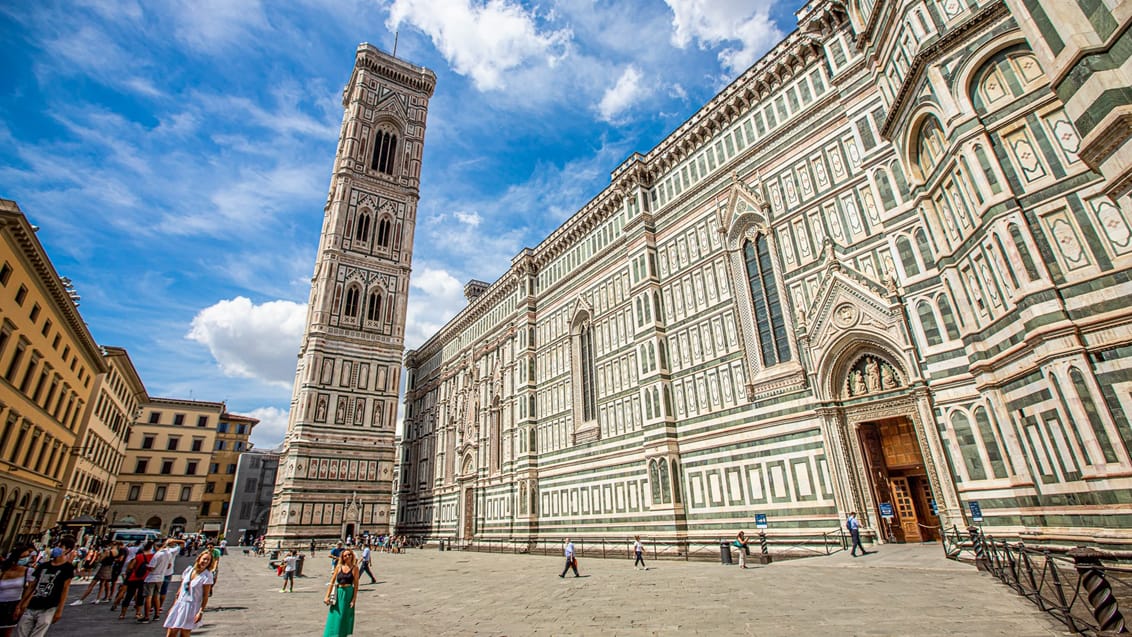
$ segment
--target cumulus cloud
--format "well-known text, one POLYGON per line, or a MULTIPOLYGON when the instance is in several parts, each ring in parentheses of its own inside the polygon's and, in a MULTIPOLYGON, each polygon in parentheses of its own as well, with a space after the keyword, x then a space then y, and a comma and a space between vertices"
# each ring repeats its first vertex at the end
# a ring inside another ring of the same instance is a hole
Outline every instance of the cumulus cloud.
POLYGON ((774 1, 760 0, 753 2, 746 0, 665 0, 673 12, 673 26, 672 43, 682 49, 696 41, 701 48, 722 45, 729 45, 718 53, 719 62, 731 73, 738 73, 744 70, 783 36, 771 18, 769 13, 774 1))
POLYGON ((618 117, 631 107, 648 92, 642 84, 642 73, 634 66, 630 65, 624 71, 615 84, 605 91, 597 107, 601 119, 607 122, 615 123, 618 117))
POLYGON ((186 337, 206 346, 224 374, 228 376, 257 379, 269 384, 288 388, 292 386, 296 367, 296 359, 306 320, 306 306, 289 301, 271 301, 256 305, 248 298, 240 296, 232 299, 222 300, 202 310, 193 318, 191 328, 186 337))
POLYGON ((537 15, 509 0, 395 0, 389 7, 388 28, 394 31, 403 24, 411 24, 429 36, 436 47, 457 73, 470 77, 479 90, 487 91, 505 88, 504 73, 537 62, 552 65, 562 56, 573 35, 568 29, 544 30, 539 28, 537 15))
POLYGON ((260 420, 253 430, 250 440, 258 449, 273 449, 283 441, 288 426, 289 412, 275 407, 261 407, 248 411, 238 412, 242 415, 246 415, 260 420))
POLYGON ((407 311, 405 343, 407 349, 413 349, 423 344, 425 340, 433 335, 466 305, 466 299, 463 294, 463 284, 447 270, 426 265, 419 270, 415 270, 410 281, 411 290, 407 311))
POLYGON ((478 226, 482 221, 482 217, 476 212, 458 211, 453 213, 453 215, 459 222, 472 227, 478 226))

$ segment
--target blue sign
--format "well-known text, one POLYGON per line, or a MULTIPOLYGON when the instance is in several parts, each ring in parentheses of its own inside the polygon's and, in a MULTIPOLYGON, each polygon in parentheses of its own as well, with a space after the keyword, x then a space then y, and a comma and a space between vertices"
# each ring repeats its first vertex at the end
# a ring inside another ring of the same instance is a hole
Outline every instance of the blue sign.
POLYGON ((767 515, 765 514, 756 514, 755 517, 756 528, 760 529, 764 529, 768 528, 767 515))
POLYGON ((969 507, 973 522, 983 522, 983 517, 979 503, 976 501, 969 502, 969 507))
POLYGON ((930 501, 930 507, 932 515, 938 517, 938 510, 937 503, 933 497, 930 501))
POLYGON ((894 519, 894 511, 893 507, 891 503, 886 502, 879 505, 881 517, 887 519, 894 519))

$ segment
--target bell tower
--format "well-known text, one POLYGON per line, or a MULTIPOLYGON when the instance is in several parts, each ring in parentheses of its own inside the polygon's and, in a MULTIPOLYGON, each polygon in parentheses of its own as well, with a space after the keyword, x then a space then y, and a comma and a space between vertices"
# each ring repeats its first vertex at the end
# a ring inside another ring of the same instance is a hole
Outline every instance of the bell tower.
POLYGON ((364 43, 358 46, 353 71, 343 93, 344 113, 312 281, 305 332, 299 352, 289 422, 274 493, 267 538, 268 545, 304 543, 388 530, 393 481, 395 430, 416 210, 428 103, 435 87, 436 75, 364 43))

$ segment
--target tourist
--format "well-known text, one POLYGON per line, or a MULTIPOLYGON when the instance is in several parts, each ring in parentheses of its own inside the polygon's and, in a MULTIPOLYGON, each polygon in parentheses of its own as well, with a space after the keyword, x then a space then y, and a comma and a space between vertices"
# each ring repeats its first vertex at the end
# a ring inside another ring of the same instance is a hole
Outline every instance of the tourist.
POLYGON ((579 577, 574 545, 568 538, 564 538, 564 553, 566 564, 559 578, 563 578, 568 570, 573 569, 575 577, 579 577))
POLYGON ((188 637, 192 630, 199 627, 211 593, 214 573, 212 569, 215 559, 211 550, 201 551, 192 565, 186 568, 182 575, 177 597, 163 625, 167 629, 165 637, 188 637))
POLYGON ((124 568, 128 560, 129 552, 128 548, 121 542, 116 541, 113 543, 114 559, 112 564, 110 590, 110 594, 107 600, 112 603, 111 611, 116 610, 117 603, 115 593, 117 591, 120 597, 121 593, 124 588, 122 584, 122 576, 124 568))
POLYGON ((13 549, 0 564, 0 637, 11 637, 18 622, 19 617, 16 611, 23 596, 25 588, 32 578, 33 571, 30 565, 33 552, 33 548, 27 544, 13 549))
POLYGON ((106 591, 112 571, 113 557, 108 546, 89 550, 88 557, 92 556, 97 566, 90 583, 80 598, 69 605, 78 606, 83 604, 85 600, 93 591, 98 590, 94 604, 100 604, 100 598, 106 596, 106 591))
POLYGON ((371 554, 371 548, 367 545, 362 549, 361 562, 361 566, 360 570, 371 577, 371 584, 376 584, 376 580, 370 568, 371 554))
POLYGON ((148 571, 148 563, 152 557, 153 541, 147 541, 127 564, 125 571, 125 591, 122 596, 119 620, 124 619, 130 604, 132 600, 135 607, 135 618, 140 624, 148 621, 144 615, 145 609, 144 584, 148 571))
POLYGON ((158 601, 156 620, 162 612, 175 569, 175 562, 177 557, 183 550, 185 544, 184 540, 171 538, 167 540, 164 550, 168 553, 169 558, 165 565, 158 601))
POLYGON ((215 544, 210 542, 207 546, 208 549, 211 553, 213 558, 210 570, 212 573, 212 580, 211 585, 215 585, 218 580, 218 571, 221 555, 221 551, 215 544))
POLYGON ((644 562, 643 557, 644 548, 639 536, 638 534, 635 538, 633 550, 634 550, 635 558, 634 567, 637 568, 639 563, 640 567, 647 571, 648 569, 644 562))
POLYGON ((176 555, 180 551, 175 539, 169 539, 161 549, 155 552, 149 561, 143 587, 144 607, 143 614, 147 619, 152 611, 152 619, 156 620, 160 618, 163 595, 162 590, 167 572, 171 576, 176 555))
POLYGON ((856 549, 860 548, 862 555, 867 555, 870 553, 862 546, 860 538, 860 524, 856 516, 856 512, 854 511, 848 514, 846 526, 850 533, 852 541, 852 549, 851 553, 853 557, 857 557, 856 549))
POLYGON ((737 549, 739 560, 739 564, 740 568, 744 569, 748 568, 746 564, 747 550, 748 541, 744 531, 739 531, 736 540, 734 541, 734 545, 737 549))
POLYGON ((335 548, 331 549, 330 554, 330 558, 332 561, 332 571, 337 567, 340 555, 343 551, 343 543, 340 541, 337 543, 335 548))
POLYGON ((332 574, 324 601, 326 605, 330 606, 324 631, 324 637, 347 637, 353 634, 355 604, 356 600, 355 587, 360 577, 359 571, 353 552, 349 550, 345 550, 340 553, 340 557, 332 574))
POLYGON ((59 545, 50 550, 50 560, 36 567, 31 585, 26 587, 22 598, 16 610, 16 614, 22 614, 18 623, 18 637, 42 637, 47 634, 49 628, 60 620, 75 568, 72 563, 75 538, 69 535, 65 535, 60 538, 59 545))
POLYGON ((289 554, 284 560, 283 578, 284 577, 282 592, 287 592, 289 587, 289 592, 293 592, 294 581, 296 566, 298 559, 296 550, 292 549, 289 554))
POLYGON ((311 539, 309 548, 310 550, 311 556, 314 557, 316 548, 316 543, 314 539, 311 539))

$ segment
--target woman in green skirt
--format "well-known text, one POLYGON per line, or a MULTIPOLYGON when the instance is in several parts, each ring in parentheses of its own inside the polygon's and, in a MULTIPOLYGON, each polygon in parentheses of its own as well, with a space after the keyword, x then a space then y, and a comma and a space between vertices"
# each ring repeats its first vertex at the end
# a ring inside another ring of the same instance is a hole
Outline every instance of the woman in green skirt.
POLYGON ((356 596, 356 585, 359 580, 359 568, 353 552, 347 548, 339 556, 339 560, 331 576, 324 602, 330 607, 324 631, 324 637, 347 637, 353 634, 356 596))

